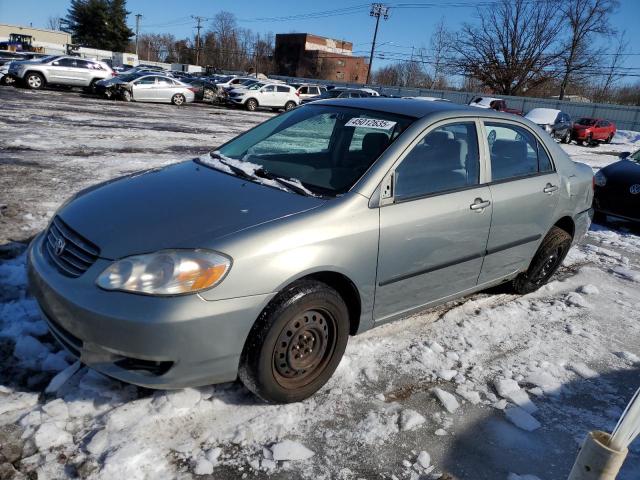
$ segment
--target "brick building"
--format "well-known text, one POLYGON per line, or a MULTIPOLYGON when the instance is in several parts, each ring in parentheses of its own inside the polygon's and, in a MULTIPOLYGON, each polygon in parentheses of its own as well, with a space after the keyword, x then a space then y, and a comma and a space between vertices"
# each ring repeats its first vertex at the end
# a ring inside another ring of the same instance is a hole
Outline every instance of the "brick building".
POLYGON ((277 34, 274 57, 277 74, 289 76, 314 78, 337 81, 365 83, 367 74, 368 64, 365 57, 353 56, 352 50, 353 46, 351 42, 342 41, 305 33, 291 33, 289 34, 277 34))

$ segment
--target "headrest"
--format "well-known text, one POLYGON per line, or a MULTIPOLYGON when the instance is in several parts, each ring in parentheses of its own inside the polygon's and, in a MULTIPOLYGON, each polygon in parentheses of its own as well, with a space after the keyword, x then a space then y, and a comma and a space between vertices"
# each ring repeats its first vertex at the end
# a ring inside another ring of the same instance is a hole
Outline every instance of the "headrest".
POLYGON ((492 154, 501 157, 507 157, 513 159, 525 159, 527 156, 527 149, 525 141, 498 139, 494 141, 492 148, 492 154))
POLYGON ((372 157, 377 158, 384 150, 387 146, 389 138, 385 133, 377 132, 371 132, 364 135, 362 142, 362 148, 363 152, 372 157))

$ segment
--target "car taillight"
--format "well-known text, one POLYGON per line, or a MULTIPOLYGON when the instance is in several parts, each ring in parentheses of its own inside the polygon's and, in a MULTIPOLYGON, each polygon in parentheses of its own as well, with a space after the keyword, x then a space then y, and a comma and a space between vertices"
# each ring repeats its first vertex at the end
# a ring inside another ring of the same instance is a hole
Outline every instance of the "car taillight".
POLYGON ((294 93, 299 97, 300 97, 300 93, 297 91, 294 93))
POLYGON ((114 71, 111 72, 112 77, 114 77, 118 76, 118 73, 114 71))

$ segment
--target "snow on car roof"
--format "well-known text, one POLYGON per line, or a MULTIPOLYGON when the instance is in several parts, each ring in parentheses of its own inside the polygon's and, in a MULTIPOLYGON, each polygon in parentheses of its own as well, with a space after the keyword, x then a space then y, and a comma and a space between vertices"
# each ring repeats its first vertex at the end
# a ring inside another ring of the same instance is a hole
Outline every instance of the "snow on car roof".
POLYGON ((549 124, 554 123, 557 116, 560 111, 556 109, 540 108, 535 108, 526 114, 525 117, 535 123, 540 124, 549 124))

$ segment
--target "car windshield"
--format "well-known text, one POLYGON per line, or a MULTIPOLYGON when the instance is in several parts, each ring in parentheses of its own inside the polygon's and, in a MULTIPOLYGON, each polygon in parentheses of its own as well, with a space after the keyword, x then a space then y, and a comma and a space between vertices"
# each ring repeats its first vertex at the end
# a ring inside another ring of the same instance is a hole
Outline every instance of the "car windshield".
POLYGON ((256 90, 260 88, 266 84, 263 83, 252 83, 248 88, 248 90, 256 90))
POLYGON ((231 167, 242 170, 240 174, 256 176, 255 181, 262 183, 259 177, 284 179, 302 186, 312 194, 324 196, 334 196, 348 191, 390 144, 413 122, 415 118, 364 109, 324 105, 311 105, 295 109, 271 119, 225 144, 212 154, 210 162, 201 158, 200 162, 229 173, 231 167))
POLYGON ((588 118, 581 118, 575 123, 577 124, 585 126, 591 126, 595 125, 596 121, 596 120, 588 118))

